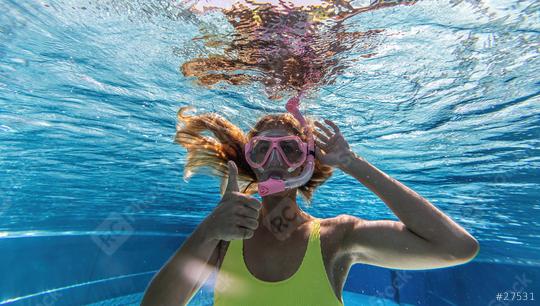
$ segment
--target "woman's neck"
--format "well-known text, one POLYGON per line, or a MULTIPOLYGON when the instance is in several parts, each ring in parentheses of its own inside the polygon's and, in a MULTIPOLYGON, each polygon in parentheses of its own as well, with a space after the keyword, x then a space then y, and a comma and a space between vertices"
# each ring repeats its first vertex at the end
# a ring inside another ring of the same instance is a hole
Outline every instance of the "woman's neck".
POLYGON ((297 204, 296 199, 297 188, 290 191, 264 197, 262 201, 262 207, 260 211, 259 223, 265 226, 268 231, 281 241, 286 240, 297 228, 300 225, 311 219, 309 215, 301 210, 297 204))

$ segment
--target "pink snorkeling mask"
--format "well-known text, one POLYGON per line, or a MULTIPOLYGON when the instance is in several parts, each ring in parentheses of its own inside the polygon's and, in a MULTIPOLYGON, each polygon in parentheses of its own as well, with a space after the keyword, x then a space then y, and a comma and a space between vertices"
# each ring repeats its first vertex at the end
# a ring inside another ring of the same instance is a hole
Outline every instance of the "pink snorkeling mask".
POLYGON ((297 120, 300 123, 308 137, 307 143, 303 142, 298 136, 292 135, 279 137, 257 136, 253 137, 243 150, 247 161, 254 168, 261 168, 267 161, 275 148, 290 169, 294 169, 305 163, 305 167, 298 176, 284 180, 271 178, 258 184, 258 191, 261 196, 265 196, 299 187, 307 183, 313 175, 315 154, 314 149, 314 142, 312 132, 308 127, 304 118, 298 109, 302 92, 291 99, 287 102, 286 108, 297 120))
POLYGON ((297 135, 289 135, 287 136, 274 137, 264 136, 255 136, 246 144, 245 153, 245 157, 248 163, 254 168, 262 168, 269 158, 274 149, 278 152, 282 159, 289 167, 291 171, 303 164, 305 162, 307 154, 307 144, 301 140, 297 135))

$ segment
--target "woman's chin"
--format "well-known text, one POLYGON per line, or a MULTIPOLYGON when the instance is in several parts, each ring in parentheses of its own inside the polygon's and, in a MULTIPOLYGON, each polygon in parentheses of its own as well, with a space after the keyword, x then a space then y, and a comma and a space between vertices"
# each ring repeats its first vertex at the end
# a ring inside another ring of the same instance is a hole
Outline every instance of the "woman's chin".
POLYGON ((286 175, 273 175, 269 176, 264 176, 262 180, 258 180, 261 181, 265 181, 270 179, 281 180, 287 180, 288 178, 288 176, 286 175))

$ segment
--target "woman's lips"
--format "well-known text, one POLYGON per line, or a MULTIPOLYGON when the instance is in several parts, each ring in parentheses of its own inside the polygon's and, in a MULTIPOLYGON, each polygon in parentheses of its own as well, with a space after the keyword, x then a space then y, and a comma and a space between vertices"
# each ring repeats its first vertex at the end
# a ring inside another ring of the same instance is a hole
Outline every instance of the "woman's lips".
POLYGON ((281 171, 269 171, 266 176, 267 178, 282 179, 284 177, 284 173, 281 171))

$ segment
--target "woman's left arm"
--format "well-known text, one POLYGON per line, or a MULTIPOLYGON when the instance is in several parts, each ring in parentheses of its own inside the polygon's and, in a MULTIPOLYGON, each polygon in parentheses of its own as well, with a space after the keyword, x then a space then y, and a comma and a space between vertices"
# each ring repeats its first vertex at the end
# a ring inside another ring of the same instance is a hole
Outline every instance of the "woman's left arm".
POLYGON ((450 263, 461 263, 470 260, 476 256, 479 250, 479 242, 464 229, 427 200, 414 191, 395 179, 391 177, 351 151, 348 144, 343 137, 338 128, 331 120, 324 120, 332 128, 333 132, 319 122, 314 123, 324 132, 314 131, 317 146, 316 151, 317 157, 324 163, 338 168, 355 178, 379 197, 395 214, 401 222, 386 220, 370 221, 346 215, 342 216, 345 223, 351 224, 344 240, 345 247, 359 254, 363 260, 384 266, 399 268, 422 268, 446 266, 450 263))

